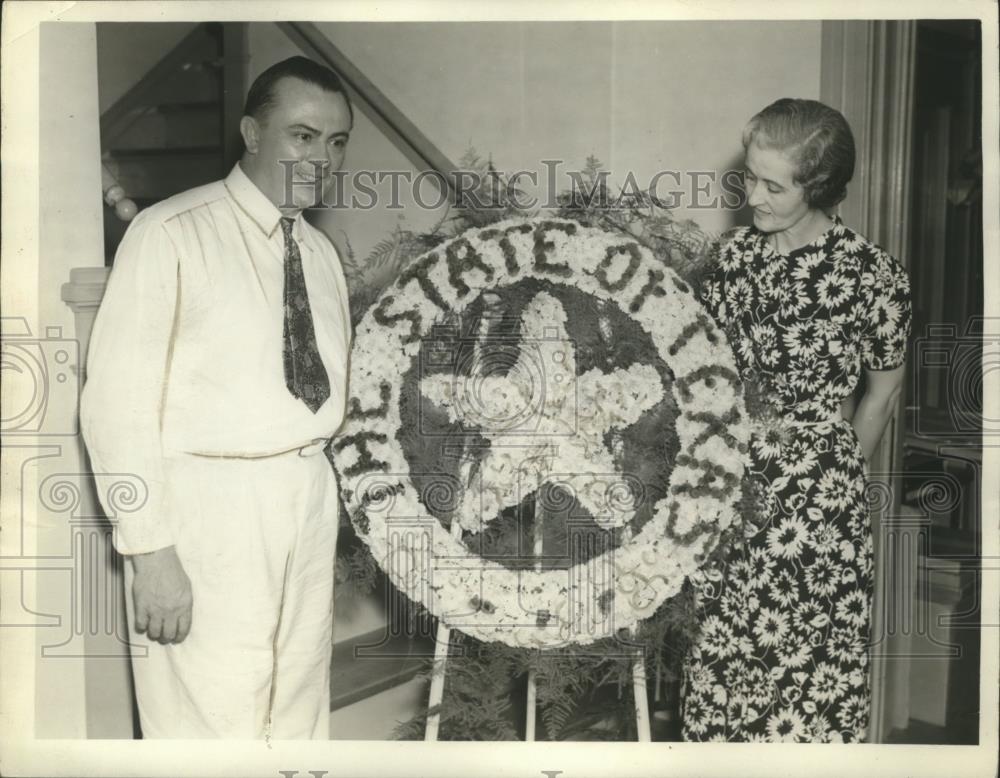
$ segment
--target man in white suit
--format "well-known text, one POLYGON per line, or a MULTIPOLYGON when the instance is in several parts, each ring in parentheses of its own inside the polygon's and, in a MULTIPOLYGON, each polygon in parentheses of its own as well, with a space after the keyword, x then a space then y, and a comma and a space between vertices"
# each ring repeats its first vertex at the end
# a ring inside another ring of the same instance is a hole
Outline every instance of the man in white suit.
POLYGON ((301 209, 313 206, 342 164, 354 116, 347 96, 334 72, 301 56, 278 63, 260 75, 250 89, 241 126, 246 152, 227 178, 177 195, 140 212, 121 243, 92 337, 80 419, 95 473, 135 473, 147 487, 144 503, 116 520, 115 545, 125 557, 128 614, 138 708, 144 737, 327 738, 333 573, 338 515, 337 483, 322 449, 344 418, 350 327, 346 287, 337 252, 325 236, 302 218, 301 209))

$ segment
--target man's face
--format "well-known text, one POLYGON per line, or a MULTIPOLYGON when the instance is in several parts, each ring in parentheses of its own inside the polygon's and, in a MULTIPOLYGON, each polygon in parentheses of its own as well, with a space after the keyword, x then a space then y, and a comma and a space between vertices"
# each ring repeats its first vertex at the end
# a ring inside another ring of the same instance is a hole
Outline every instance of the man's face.
POLYGON ((351 126, 351 116, 345 96, 292 77, 286 77, 276 83, 274 92, 276 99, 261 123, 252 117, 243 117, 241 128, 248 151, 244 159, 245 172, 261 190, 283 213, 292 214, 321 203, 325 192, 343 163, 351 126))

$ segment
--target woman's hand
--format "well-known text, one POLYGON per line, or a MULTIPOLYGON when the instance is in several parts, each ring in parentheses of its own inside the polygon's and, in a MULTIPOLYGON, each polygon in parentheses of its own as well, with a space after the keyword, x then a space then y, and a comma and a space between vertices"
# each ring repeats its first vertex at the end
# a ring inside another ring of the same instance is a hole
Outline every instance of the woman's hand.
POLYGON ((852 423, 860 443, 865 461, 869 460, 881 439, 887 423, 895 408, 902 388, 905 365, 891 370, 881 371, 865 370, 866 388, 853 415, 852 423))

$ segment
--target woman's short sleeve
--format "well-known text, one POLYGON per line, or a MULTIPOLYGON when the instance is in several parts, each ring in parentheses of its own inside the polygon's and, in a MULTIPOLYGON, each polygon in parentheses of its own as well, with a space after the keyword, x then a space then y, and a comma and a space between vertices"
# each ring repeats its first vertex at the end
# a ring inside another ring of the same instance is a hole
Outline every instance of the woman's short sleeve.
POLYGON ((862 277, 862 363, 866 369, 883 371, 897 368, 904 363, 911 328, 912 310, 910 281, 906 270, 891 256, 880 249, 872 247, 872 261, 862 277))

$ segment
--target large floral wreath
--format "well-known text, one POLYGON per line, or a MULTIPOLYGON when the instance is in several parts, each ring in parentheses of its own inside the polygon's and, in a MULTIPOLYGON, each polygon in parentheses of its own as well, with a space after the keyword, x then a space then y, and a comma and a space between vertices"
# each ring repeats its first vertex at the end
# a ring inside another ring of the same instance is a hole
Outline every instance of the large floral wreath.
POLYGON ((348 414, 333 454, 352 525, 396 586, 451 626, 482 640, 548 648, 608 638, 648 617, 696 571, 737 517, 749 430, 732 352, 685 282, 635 239, 563 219, 512 219, 468 231, 413 260, 360 321, 352 354, 348 414), (545 520, 572 504, 598 541, 587 553, 537 557, 519 529, 524 506, 534 504, 535 538, 545 536, 545 520), (667 440, 656 457, 627 467, 629 440, 637 431, 667 440), (491 529, 504 523, 515 528, 517 554, 490 554, 491 529), (587 329, 619 338, 595 348, 585 336, 587 329), (652 416, 663 427, 642 426, 652 416))

